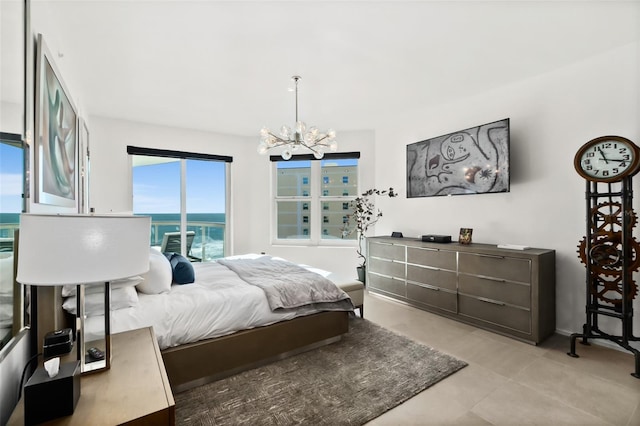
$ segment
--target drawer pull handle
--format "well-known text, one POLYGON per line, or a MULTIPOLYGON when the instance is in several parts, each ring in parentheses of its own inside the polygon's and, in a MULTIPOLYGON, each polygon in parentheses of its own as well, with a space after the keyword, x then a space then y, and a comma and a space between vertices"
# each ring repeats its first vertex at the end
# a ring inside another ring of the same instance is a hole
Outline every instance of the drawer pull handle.
POLYGON ((437 267, 427 266, 425 266, 417 264, 407 264, 410 266, 414 266, 420 269, 421 270, 437 271, 441 271, 442 269, 437 267))
POLYGON ((422 283, 421 283, 418 285, 427 289, 436 291, 440 291, 440 288, 439 288, 435 286, 430 285, 422 283))
POLYGON ((501 306, 505 306, 505 303, 481 297, 478 297, 478 300, 488 303, 501 306))
POLYGON ((481 257, 485 257, 499 259, 505 259, 505 256, 495 255, 486 254, 478 253, 474 255, 476 255, 481 257))
POLYGON ((478 276, 481 278, 486 280, 498 282, 503 282, 501 283, 507 282, 505 281, 507 280, 498 278, 483 276, 478 276))

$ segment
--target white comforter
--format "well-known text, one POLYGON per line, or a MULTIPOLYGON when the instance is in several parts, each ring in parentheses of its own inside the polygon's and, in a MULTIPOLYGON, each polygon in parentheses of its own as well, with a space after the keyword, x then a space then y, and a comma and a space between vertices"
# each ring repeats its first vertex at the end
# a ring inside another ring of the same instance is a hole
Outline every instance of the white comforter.
MULTIPOLYGON (((264 291, 258 287, 246 283, 225 266, 212 262, 210 263, 194 263, 196 282, 192 284, 180 285, 172 285, 169 293, 150 295, 139 293, 139 304, 133 307, 111 311, 111 332, 116 333, 152 325, 161 349, 224 335, 238 331, 271 324, 281 321, 318 312, 309 306, 290 310, 273 312, 269 307, 264 291)), ((86 318, 85 329, 85 337, 88 342, 93 339, 94 330, 104 330, 104 316, 95 316, 86 318)), ((308 268, 330 279, 332 278, 329 272, 316 269, 308 268)))

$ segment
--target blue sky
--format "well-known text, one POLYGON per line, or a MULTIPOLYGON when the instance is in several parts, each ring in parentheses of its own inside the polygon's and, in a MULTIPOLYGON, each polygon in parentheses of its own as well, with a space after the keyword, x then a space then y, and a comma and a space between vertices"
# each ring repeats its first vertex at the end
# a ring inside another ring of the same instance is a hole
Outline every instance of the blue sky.
MULTIPOLYGON (((278 161, 278 168, 289 168, 306 167, 310 167, 311 160, 299 161, 290 161, 278 161)), ((358 159, 332 159, 330 160, 322 160, 322 166, 325 166, 329 164, 334 164, 340 166, 354 166, 358 164, 358 159)))
POLYGON ((5 143, 0 143, 0 170, 2 171, 0 175, 0 212, 5 213, 20 213, 22 209, 23 175, 23 150, 5 143))
MULTIPOLYGON (((180 213, 180 161, 175 161, 164 163, 133 167, 133 181, 134 213, 180 213)), ((225 213, 225 163, 216 161, 192 160, 186 160, 187 166, 187 213, 225 213)))

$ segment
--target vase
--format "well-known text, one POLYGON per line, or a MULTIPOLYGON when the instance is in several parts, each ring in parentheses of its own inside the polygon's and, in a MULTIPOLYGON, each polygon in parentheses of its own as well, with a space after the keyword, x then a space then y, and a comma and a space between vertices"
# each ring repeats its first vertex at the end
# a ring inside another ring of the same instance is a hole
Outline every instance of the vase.
POLYGON ((366 267, 364 266, 361 266, 357 267, 358 280, 364 284, 365 282, 366 284, 366 267))

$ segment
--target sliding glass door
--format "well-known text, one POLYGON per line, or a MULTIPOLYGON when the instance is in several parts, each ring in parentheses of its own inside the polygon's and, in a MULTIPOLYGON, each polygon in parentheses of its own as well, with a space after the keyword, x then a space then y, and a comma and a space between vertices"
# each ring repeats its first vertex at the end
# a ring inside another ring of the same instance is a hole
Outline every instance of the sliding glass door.
POLYGON ((194 232, 195 236, 190 255, 202 259, 208 260, 223 257, 225 252, 226 208, 226 190, 225 163, 199 160, 187 159, 186 164, 186 181, 187 185, 186 198, 187 231, 194 232))
POLYGON ((14 232, 19 229, 20 214, 24 209, 24 159, 25 151, 20 135, 0 132, 0 256, 0 350, 4 347, 7 343, 23 326, 23 321, 19 314, 26 311, 22 305, 22 294, 23 286, 18 286, 14 281, 14 255, 15 239, 14 232))
POLYGON ((133 201, 133 214, 151 215, 152 220, 151 239, 150 244, 164 252, 175 252, 180 253, 192 261, 207 261, 225 256, 227 243, 227 186, 228 162, 210 159, 177 158, 149 155, 132 155, 133 201))

